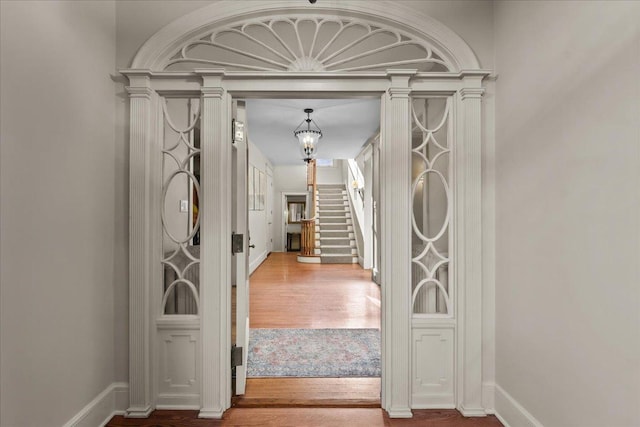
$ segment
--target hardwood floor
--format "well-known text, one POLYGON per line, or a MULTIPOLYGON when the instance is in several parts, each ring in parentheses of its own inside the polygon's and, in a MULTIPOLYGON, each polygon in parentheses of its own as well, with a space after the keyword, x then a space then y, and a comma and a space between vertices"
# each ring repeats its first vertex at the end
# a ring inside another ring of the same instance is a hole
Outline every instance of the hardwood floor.
MULTIPOLYGON (((149 419, 134 419, 116 416, 105 426, 110 427, 190 427, 245 426, 310 427, 314 426, 393 427, 429 426, 434 427, 498 427, 502 426, 495 416, 480 418, 465 418, 456 410, 415 410, 413 419, 390 419, 379 406, 380 378, 250 378, 247 382, 246 395, 233 399, 233 407, 226 412, 222 420, 197 419, 198 411, 154 411, 149 419)), ((330 265, 300 264, 293 253, 273 253, 251 277, 250 304, 250 320, 252 328, 380 328, 380 288, 370 281, 370 273, 356 265, 330 265)))
POLYGON ((380 328, 381 317, 380 300, 380 288, 371 281, 371 271, 362 269, 358 264, 305 264, 297 262, 295 253, 272 253, 250 278, 250 328, 380 328))
MULTIPOLYGON (((381 316, 380 305, 380 288, 370 280, 371 272, 353 264, 298 264, 295 253, 272 253, 250 278, 250 328, 379 328, 381 316)), ((243 407, 339 407, 380 407, 380 378, 248 378, 245 395, 234 398, 232 406, 243 407)))
POLYGON ((233 399, 233 406, 249 408, 254 407, 366 407, 373 408, 380 407, 380 392, 381 382, 380 378, 248 378, 245 396, 238 396, 233 399))
POLYGON ((412 419, 390 419, 382 409, 368 408, 232 408, 225 413, 223 420, 206 420, 197 418, 198 411, 154 411, 149 419, 135 419, 116 416, 105 427, 208 427, 226 426, 296 427, 419 427, 503 427, 494 415, 481 418, 465 418, 458 412, 454 410, 416 410, 412 419))

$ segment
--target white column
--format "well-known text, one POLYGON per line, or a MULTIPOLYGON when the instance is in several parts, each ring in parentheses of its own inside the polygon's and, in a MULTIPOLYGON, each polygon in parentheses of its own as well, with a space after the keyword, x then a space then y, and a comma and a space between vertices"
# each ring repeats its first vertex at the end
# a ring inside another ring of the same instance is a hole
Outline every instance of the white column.
POLYGON ((411 152, 409 80, 416 71, 406 70, 387 71, 392 81, 388 91, 383 97, 383 131, 380 145, 381 165, 381 241, 383 266, 381 266, 383 297, 383 371, 383 408, 394 418, 412 418, 410 407, 410 310, 411 288, 410 277, 411 255, 411 210, 410 189, 411 152))
POLYGON ((147 418, 153 409, 153 398, 151 394, 150 329, 149 281, 150 265, 150 236, 147 227, 147 219, 151 213, 149 184, 150 178, 150 150, 152 139, 156 102, 156 95, 150 87, 150 74, 144 70, 134 73, 127 73, 131 84, 127 88, 130 99, 130 197, 129 250, 129 407, 126 414, 128 417, 147 418))
POLYGON ((458 351, 460 352, 458 368, 458 408, 464 416, 486 416, 482 403, 482 272, 481 171, 482 154, 481 137, 481 100, 484 90, 481 86, 482 77, 473 77, 464 79, 465 87, 460 90, 458 100, 460 115, 459 137, 456 146, 457 218, 457 238, 458 326, 458 351))
POLYGON ((222 85, 222 71, 208 71, 203 73, 201 133, 202 178, 201 191, 202 202, 201 219, 201 281, 200 294, 202 358, 202 403, 199 418, 221 418, 224 412, 230 405, 231 392, 230 363, 230 352, 231 346, 229 322, 230 311, 231 261, 231 185, 232 145, 230 137, 230 100, 222 85))

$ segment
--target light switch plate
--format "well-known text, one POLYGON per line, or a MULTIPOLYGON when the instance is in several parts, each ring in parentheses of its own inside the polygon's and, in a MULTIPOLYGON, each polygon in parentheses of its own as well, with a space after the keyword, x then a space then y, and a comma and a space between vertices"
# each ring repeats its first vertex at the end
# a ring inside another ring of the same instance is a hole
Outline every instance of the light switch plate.
POLYGON ((180 200, 180 212, 184 213, 188 213, 188 200, 180 200))

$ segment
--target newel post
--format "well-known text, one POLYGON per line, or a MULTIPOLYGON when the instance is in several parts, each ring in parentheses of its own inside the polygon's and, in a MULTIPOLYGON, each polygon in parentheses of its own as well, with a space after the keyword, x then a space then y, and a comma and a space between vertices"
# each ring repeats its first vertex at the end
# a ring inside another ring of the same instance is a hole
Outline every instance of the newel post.
POLYGON ((140 418, 147 418, 153 409, 153 399, 151 395, 150 319, 150 309, 149 292, 151 269, 151 237, 146 224, 152 210, 150 184, 152 174, 150 161, 157 104, 157 95, 151 88, 151 73, 147 70, 129 70, 126 74, 131 84, 126 88, 130 99, 130 188, 129 207, 130 211, 129 232, 129 407, 126 413, 127 417, 140 418))
POLYGON ((456 202, 458 206, 456 249, 457 259, 458 303, 459 332, 458 337, 458 408, 464 416, 482 416, 487 415, 482 405, 482 234, 481 207, 482 120, 481 101, 484 90, 481 86, 482 76, 472 76, 464 79, 462 88, 458 94, 458 106, 460 114, 456 152, 456 202))
POLYGON ((411 254, 410 249, 411 227, 410 172, 411 160, 410 107, 410 77, 415 74, 415 70, 389 70, 388 74, 390 78, 390 87, 383 97, 383 111, 380 148, 381 217, 381 243, 383 264, 381 268, 383 299, 383 367, 385 380, 383 386, 383 407, 393 418, 411 418, 412 414, 410 407, 411 392, 410 363, 410 297, 411 293, 410 274, 411 254))
POLYGON ((202 198, 201 223, 201 284, 200 293, 202 360, 202 381, 200 418, 221 418, 225 410, 230 406, 231 392, 231 367, 230 356, 231 342, 229 322, 231 275, 231 219, 232 195, 231 190, 232 144, 230 137, 230 98, 223 86, 223 70, 195 70, 203 76, 202 95, 201 136, 202 175, 201 194, 202 198))

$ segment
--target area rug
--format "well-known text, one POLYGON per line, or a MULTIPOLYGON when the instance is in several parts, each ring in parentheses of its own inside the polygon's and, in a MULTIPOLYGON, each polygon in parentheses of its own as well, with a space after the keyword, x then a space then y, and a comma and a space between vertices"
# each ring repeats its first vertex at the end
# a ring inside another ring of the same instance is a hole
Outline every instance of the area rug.
POLYGON ((376 329, 251 329, 248 358, 248 377, 379 377, 381 373, 380 352, 380 330, 376 329))

